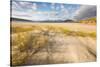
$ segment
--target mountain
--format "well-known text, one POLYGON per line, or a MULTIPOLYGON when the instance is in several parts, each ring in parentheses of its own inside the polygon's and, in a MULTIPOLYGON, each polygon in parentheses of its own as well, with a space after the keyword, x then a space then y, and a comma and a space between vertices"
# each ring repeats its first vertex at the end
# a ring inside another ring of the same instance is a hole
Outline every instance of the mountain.
POLYGON ((17 18, 12 18, 11 16, 10 20, 13 21, 20 21, 27 22, 25 21, 31 22, 33 21, 25 19, 17 18))
POLYGON ((78 21, 81 23, 90 24, 91 24, 95 25, 97 20, 96 21, 96 17, 91 17, 93 18, 90 18, 78 21))
POLYGON ((74 22, 74 20, 70 19, 68 19, 63 22, 74 22))
POLYGON ((50 20, 38 21, 26 20, 28 19, 17 18, 11 17, 10 20, 12 21, 16 21, 29 22, 42 22, 40 23, 45 22, 49 22, 47 23, 52 22, 58 23, 65 22, 63 23, 68 22, 73 22, 75 21, 70 19, 64 20, 57 20, 53 21, 55 20, 50 20))

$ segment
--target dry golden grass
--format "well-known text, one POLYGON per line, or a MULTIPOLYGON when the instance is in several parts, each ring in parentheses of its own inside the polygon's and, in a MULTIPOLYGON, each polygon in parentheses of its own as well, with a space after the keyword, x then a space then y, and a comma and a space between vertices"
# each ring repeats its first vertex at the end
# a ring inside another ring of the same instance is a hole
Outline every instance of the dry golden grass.
POLYGON ((30 63, 29 57, 32 57, 32 55, 36 54, 39 50, 49 44, 53 44, 54 46, 55 42, 50 42, 50 39, 54 38, 52 37, 60 36, 61 33, 61 37, 63 35, 64 37, 71 36, 87 37, 96 38, 96 32, 94 28, 94 26, 92 30, 90 28, 88 29, 82 30, 86 27, 83 26, 83 29, 79 24, 75 23, 76 24, 75 26, 73 22, 73 24, 66 25, 68 24, 47 24, 43 23, 45 24, 31 23, 12 23, 11 30, 11 46, 12 52, 11 50, 12 54, 11 52, 12 60, 11 58, 12 63, 10 64, 15 65, 24 65, 30 63), (81 27, 76 27, 79 26, 81 27))
MULTIPOLYGON (((90 37, 96 37, 96 32, 95 29, 92 30, 92 29, 91 30, 90 29, 88 30, 88 28, 86 30, 83 30, 84 28, 79 27, 79 28, 76 28, 76 30, 74 30, 75 28, 73 27, 73 25, 72 25, 72 30, 71 30, 71 27, 69 28, 67 27, 66 23, 65 25, 55 24, 53 26, 52 24, 46 24, 44 23, 44 26, 43 23, 42 24, 35 24, 34 22, 32 25, 31 24, 28 24, 29 25, 21 23, 20 24, 18 23, 18 24, 14 24, 11 26, 11 32, 12 34, 15 33, 16 34, 16 33, 21 33, 21 32, 29 32, 29 31, 38 32, 39 33, 43 32, 43 31, 47 31, 49 33, 49 32, 56 32, 56 33, 61 33, 66 35, 72 35, 72 36, 75 35, 75 36, 90 36, 90 37), (66 26, 65 26, 66 25, 66 26), (82 30, 81 30, 82 29, 82 30)), ((76 24, 76 23, 75 23, 76 24)), ((79 25, 78 25, 79 26, 79 25)))
POLYGON ((96 25, 96 21, 97 21, 96 17, 92 17, 94 18, 90 18, 83 20, 78 21, 81 23, 82 23, 90 25, 96 25))

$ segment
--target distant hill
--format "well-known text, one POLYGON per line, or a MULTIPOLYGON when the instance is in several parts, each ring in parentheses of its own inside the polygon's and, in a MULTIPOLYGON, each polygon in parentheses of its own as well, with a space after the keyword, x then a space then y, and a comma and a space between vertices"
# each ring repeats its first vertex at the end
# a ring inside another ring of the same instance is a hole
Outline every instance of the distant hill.
POLYGON ((97 22, 96 17, 91 17, 93 18, 84 19, 86 20, 82 20, 78 21, 81 23, 90 24, 96 24, 96 20, 97 22))
POLYGON ((33 21, 30 20, 18 18, 10 18, 11 21, 19 21, 28 22, 26 21, 31 22, 33 21))
POLYGON ((96 17, 92 17, 94 18, 89 18, 86 20, 89 20, 96 21, 96 17))
POLYGON ((74 20, 68 19, 63 22, 74 22, 74 20))
POLYGON ((16 21, 29 22, 40 22, 40 23, 44 22, 48 23, 46 22, 50 23, 49 22, 59 23, 63 22, 61 23, 70 22, 74 22, 74 20, 69 19, 62 21, 64 20, 54 20, 56 21, 51 20, 39 21, 35 21, 24 19, 19 18, 15 18, 11 17, 10 20, 12 21, 16 21))

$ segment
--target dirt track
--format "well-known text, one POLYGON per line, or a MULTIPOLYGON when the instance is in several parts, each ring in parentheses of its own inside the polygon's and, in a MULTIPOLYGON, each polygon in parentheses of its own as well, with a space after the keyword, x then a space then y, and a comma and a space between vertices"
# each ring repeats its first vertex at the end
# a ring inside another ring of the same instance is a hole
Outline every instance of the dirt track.
POLYGON ((31 56, 30 58, 31 59, 26 62, 26 63, 30 65, 31 64, 52 64, 56 63, 54 64, 59 63, 70 63, 79 62, 83 62, 96 61, 96 49, 95 40, 92 39, 88 37, 82 38, 84 37, 74 37, 72 36, 64 37, 60 36, 62 37, 55 37, 53 40, 54 44, 49 44, 45 46, 40 50, 36 53, 31 56))

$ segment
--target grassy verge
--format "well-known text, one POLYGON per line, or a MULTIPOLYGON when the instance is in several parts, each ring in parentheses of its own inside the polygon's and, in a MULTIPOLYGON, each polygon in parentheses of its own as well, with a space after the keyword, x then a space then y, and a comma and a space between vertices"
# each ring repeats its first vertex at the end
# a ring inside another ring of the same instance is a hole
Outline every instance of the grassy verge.
POLYGON ((11 27, 11 32, 12 34, 15 33, 23 32, 32 31, 36 30, 42 32, 46 30, 48 32, 46 33, 52 32, 57 33, 57 32, 67 35, 76 36, 80 36, 84 37, 88 36, 92 37, 96 37, 96 32, 90 32, 80 31, 76 31, 70 30, 66 28, 62 27, 58 27, 54 26, 56 27, 52 26, 48 25, 49 26, 41 26, 33 25, 35 26, 25 27, 21 26, 23 27, 13 27, 15 26, 11 27))

